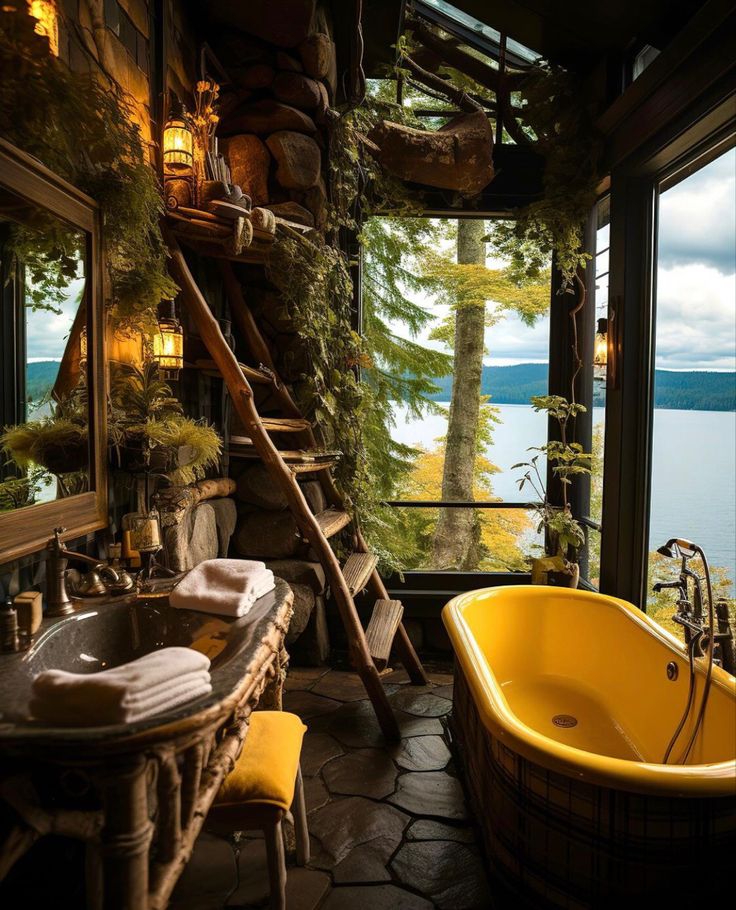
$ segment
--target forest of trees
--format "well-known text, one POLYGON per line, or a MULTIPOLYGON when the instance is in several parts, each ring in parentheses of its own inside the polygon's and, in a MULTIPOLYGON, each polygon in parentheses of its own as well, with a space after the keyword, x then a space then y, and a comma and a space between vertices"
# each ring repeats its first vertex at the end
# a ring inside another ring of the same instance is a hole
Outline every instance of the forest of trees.
MULTIPOLYGON (((377 404, 367 438, 369 456, 380 462, 385 499, 422 499, 465 502, 494 499, 492 476, 497 470, 485 454, 491 443, 496 415, 482 387, 483 359, 488 356, 486 330, 512 312, 530 325, 549 308, 549 275, 522 282, 514 281, 505 268, 486 266, 491 226, 481 219, 441 220, 414 218, 371 218, 364 227, 364 331, 371 364, 363 375, 373 389, 377 404), (436 410, 437 377, 453 375, 447 434, 428 449, 413 449, 390 440, 397 402, 407 405, 413 418, 436 410), (442 344, 444 353, 420 343, 422 335, 442 344), (443 315, 438 319, 428 304, 439 304, 443 315)), ((384 550, 398 543, 402 568, 521 569, 526 565, 519 538, 533 527, 526 512, 449 508, 439 509, 399 509, 387 514, 383 538, 384 550)))
MULTIPOLYGON (((664 409, 727 411, 736 410, 736 374, 732 372, 687 371, 683 372, 656 370, 654 407, 664 409)), ((528 404, 530 397, 547 394, 548 363, 522 363, 508 366, 482 366, 482 395, 492 395, 493 402, 499 404, 528 404)), ((429 397, 436 401, 449 401, 452 384, 452 376, 448 375, 433 380, 439 389, 429 397)), ((594 406, 603 406, 605 402, 605 389, 602 383, 595 383, 594 388, 594 406)))

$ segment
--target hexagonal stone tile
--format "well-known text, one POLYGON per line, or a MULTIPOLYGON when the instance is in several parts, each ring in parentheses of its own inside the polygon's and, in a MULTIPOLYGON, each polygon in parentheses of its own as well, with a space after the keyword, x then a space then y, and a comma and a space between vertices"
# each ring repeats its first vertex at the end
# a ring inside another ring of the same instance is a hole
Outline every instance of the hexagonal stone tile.
POLYGON ((429 672, 428 676, 431 683, 437 686, 452 685, 454 678, 452 672, 429 672))
MULTIPOLYGON (((367 699, 367 694, 363 683, 357 673, 333 670, 324 676, 313 686, 312 691, 319 694, 344 702, 367 699)), ((395 691, 398 687, 387 682, 385 686, 388 693, 395 691)))
POLYGON ((441 770, 445 768, 450 758, 450 752, 443 738, 437 735, 426 735, 411 737, 403 740, 398 751, 392 755, 401 768, 411 771, 432 771, 441 770))
POLYGON ((322 807, 329 801, 330 795, 321 777, 304 778, 304 785, 305 803, 307 814, 322 807))
POLYGON ((368 748, 355 750, 332 761, 323 768, 323 777, 331 793, 335 794, 364 796, 375 799, 380 799, 394 792, 398 772, 392 760, 384 750, 368 748))
POLYGON ((427 900, 394 885, 336 887, 332 889, 323 906, 322 910, 433 910, 433 905, 427 900))
POLYGON ((465 826, 455 826, 428 819, 419 819, 410 826, 406 833, 406 839, 412 841, 435 840, 443 840, 454 841, 471 844, 475 842, 476 836, 473 828, 465 826))
MULTIPOLYGON (((226 907, 261 906, 268 901, 270 891, 265 846, 262 842, 250 845, 242 851, 240 863, 240 886, 230 898, 226 907)), ((329 889, 331 884, 329 876, 321 871, 297 867, 289 867, 287 871, 286 902, 289 910, 314 910, 320 903, 329 889)))
POLYGON ((391 862, 391 866, 400 882, 419 891, 433 901, 439 910, 477 910, 490 907, 490 896, 482 862, 477 851, 464 844, 451 841, 423 841, 405 843, 391 862))
POLYGON ((309 821, 310 833, 316 841, 311 863, 315 868, 332 869, 342 862, 358 847, 370 846, 374 857, 382 860, 384 868, 400 843, 409 819, 404 813, 389 805, 354 796, 332 801, 312 814, 309 821))
POLYGON ((286 691, 303 690, 308 690, 323 676, 330 671, 328 667, 290 667, 288 671, 284 686, 286 691))
POLYGON ((439 717, 445 715, 451 710, 452 704, 449 700, 437 696, 430 691, 418 692, 411 687, 403 687, 389 698, 393 706, 411 715, 422 717, 439 717))
POLYGON ((384 739, 371 704, 368 700, 345 703, 335 711, 324 717, 319 718, 319 722, 312 725, 312 729, 322 732, 328 732, 345 747, 354 748, 382 746, 384 739))
POLYGON ((460 781, 443 771, 434 772, 409 772, 399 776, 396 792, 388 798, 390 802, 417 816, 429 816, 461 821, 469 818, 460 781))
POLYGON ((284 709, 295 713, 303 720, 308 720, 335 711, 341 707, 341 703, 335 700, 314 694, 307 691, 295 690, 284 694, 284 709))
POLYGON ((439 735, 443 733, 444 728, 440 719, 435 717, 412 715, 400 710, 395 710, 395 715, 397 719, 402 737, 409 737, 436 734, 439 735))
POLYGON ((328 761, 343 754, 343 749, 333 736, 323 733, 313 733, 310 729, 304 738, 301 755, 301 767, 304 777, 314 777, 328 761))
POLYGON ((176 885, 171 904, 184 910, 221 906, 230 890, 235 886, 236 880, 235 854, 227 840, 205 831, 198 837, 190 860, 176 885))

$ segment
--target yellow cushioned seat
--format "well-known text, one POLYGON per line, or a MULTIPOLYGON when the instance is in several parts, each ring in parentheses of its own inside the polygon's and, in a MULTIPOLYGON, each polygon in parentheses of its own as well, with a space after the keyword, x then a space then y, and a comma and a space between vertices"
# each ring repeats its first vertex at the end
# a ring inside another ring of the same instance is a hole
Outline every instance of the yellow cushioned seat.
POLYGON ((307 728, 296 714, 278 711, 257 711, 252 713, 242 752, 233 770, 224 781, 212 807, 224 808, 253 804, 272 806, 287 812, 293 800, 303 738, 307 728))

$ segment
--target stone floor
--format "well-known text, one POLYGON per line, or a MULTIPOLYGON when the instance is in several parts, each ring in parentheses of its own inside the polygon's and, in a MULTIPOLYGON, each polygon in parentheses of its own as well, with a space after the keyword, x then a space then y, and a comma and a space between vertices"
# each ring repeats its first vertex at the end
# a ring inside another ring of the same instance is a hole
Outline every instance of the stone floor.
MULTIPOLYGON (((386 744, 357 675, 336 670, 292 668, 286 683, 285 708, 299 714, 308 726, 302 756, 312 855, 308 868, 289 866, 287 893, 288 910, 480 910, 491 906, 479 841, 448 746, 447 715, 451 708, 452 678, 448 673, 431 673, 429 687, 411 687, 402 670, 386 678, 386 687, 397 714, 403 739, 397 744, 386 744)), ((224 907, 256 908, 268 905, 268 891, 264 841, 253 831, 241 843, 238 883, 234 852, 227 842, 205 832, 200 838, 193 857, 174 894, 170 910, 217 910, 224 907)))

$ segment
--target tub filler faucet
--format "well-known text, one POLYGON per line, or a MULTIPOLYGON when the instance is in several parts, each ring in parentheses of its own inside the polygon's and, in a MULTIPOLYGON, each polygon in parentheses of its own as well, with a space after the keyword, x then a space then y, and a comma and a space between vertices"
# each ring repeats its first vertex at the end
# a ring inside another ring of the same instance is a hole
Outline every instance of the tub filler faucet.
POLYGON ((125 593, 133 587, 132 579, 126 573, 120 574, 113 568, 98 559, 66 549, 62 536, 66 529, 58 526, 54 531, 54 536, 47 542, 47 616, 52 617, 66 616, 74 612, 74 606, 68 595, 66 585, 66 573, 68 565, 71 560, 89 565, 91 569, 86 574, 79 593, 85 596, 125 593))
POLYGON ((689 680, 687 700, 681 719, 667 747, 662 761, 665 765, 669 760, 688 719, 694 717, 694 725, 684 748, 675 762, 685 765, 703 723, 711 682, 713 665, 717 663, 730 673, 734 674, 733 636, 725 603, 715 604, 709 564, 702 547, 683 538, 673 538, 656 550, 660 555, 681 560, 680 573, 677 580, 668 582, 657 582, 653 587, 654 593, 670 588, 679 591, 673 621, 683 626, 689 666, 689 680), (700 704, 696 709, 695 688, 695 660, 698 656, 705 658, 707 666, 700 704), (698 556, 702 562, 707 600, 707 617, 703 609, 703 580, 697 572, 690 568, 689 561, 698 556), (692 603, 689 597, 689 585, 691 581, 693 590, 692 603))

